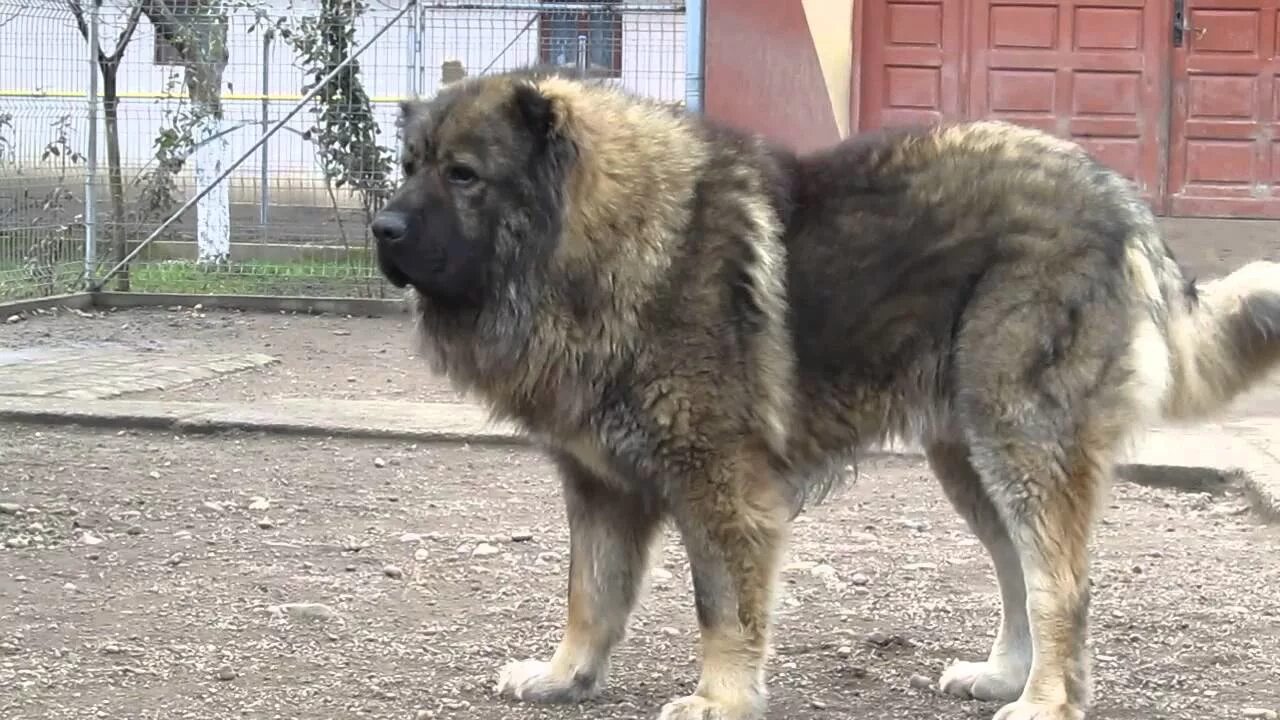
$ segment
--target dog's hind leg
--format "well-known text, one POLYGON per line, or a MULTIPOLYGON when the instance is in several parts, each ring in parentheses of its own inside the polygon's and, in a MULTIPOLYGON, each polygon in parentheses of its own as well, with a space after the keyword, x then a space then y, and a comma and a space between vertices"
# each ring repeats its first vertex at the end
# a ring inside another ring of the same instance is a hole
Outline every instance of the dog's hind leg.
POLYGON ((1086 646, 1089 597, 1089 543, 1093 528, 1096 504, 1107 480, 1104 467, 1078 439, 1055 449, 1005 436, 998 439, 974 439, 974 464, 1003 519, 1020 558, 1027 596, 1027 610, 1033 650, 1032 668, 1020 697, 997 712, 994 720, 1081 720, 1091 700, 1088 656, 1086 646))
POLYGON ((526 660, 509 663, 500 672, 497 689, 501 694, 521 700, 546 703, 581 701, 595 695, 605 683, 611 652, 623 638, 647 570, 649 553, 655 541, 662 517, 656 499, 629 492, 599 476, 574 459, 564 456, 557 458, 562 477, 570 534, 570 559, 567 622, 562 640, 550 661, 526 660))
POLYGON ((1031 669, 1032 657, 1031 635, 1026 610, 1027 595, 1018 551, 1005 528, 1004 521, 989 497, 970 461, 968 446, 960 442, 939 440, 927 443, 926 456, 947 497, 989 553, 993 561, 1001 596, 1001 622, 987 660, 981 662, 957 661, 945 670, 939 682, 940 689, 949 694, 967 698, 1010 701, 1017 699, 1021 694, 1031 669))

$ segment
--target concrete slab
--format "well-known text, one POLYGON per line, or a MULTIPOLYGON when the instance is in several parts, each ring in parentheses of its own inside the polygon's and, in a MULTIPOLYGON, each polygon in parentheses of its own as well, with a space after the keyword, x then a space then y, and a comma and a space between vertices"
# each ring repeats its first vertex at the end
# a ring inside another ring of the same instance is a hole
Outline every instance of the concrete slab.
POLYGON ((1273 438, 1280 439, 1280 420, 1252 418, 1248 420, 1180 427, 1161 427, 1150 431, 1129 459, 1129 464, 1121 468, 1120 474, 1128 479, 1150 485, 1161 485, 1214 493, 1238 482, 1243 487, 1260 516, 1271 522, 1280 522, 1280 456, 1270 450, 1273 438))
POLYGON ((260 353, 141 353, 113 348, 15 348, 0 353, 0 363, 5 367, 0 374, 0 395, 63 398, 83 400, 106 399, 144 390, 167 389, 228 374, 264 367, 279 362, 274 356, 260 353))

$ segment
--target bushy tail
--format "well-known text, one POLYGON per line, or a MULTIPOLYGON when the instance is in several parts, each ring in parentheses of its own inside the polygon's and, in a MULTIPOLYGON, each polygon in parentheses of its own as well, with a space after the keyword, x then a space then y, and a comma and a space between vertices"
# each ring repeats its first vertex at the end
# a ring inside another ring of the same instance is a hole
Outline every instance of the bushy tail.
POLYGON ((1162 413, 1169 420, 1195 420, 1219 411, 1280 363, 1280 263, 1253 262, 1222 278, 1203 284, 1196 300, 1171 313, 1169 332, 1172 355, 1172 384, 1164 400, 1162 413))

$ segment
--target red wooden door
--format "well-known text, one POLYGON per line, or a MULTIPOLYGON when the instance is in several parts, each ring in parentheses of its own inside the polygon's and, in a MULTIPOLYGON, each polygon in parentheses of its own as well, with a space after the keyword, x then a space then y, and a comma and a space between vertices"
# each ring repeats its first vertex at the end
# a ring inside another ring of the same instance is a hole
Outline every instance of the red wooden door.
POLYGON ((943 120, 954 120, 963 116, 963 14, 965 3, 954 0, 867 0, 862 21, 865 32, 859 41, 863 42, 857 126, 860 130, 897 125, 931 124, 943 120))
POLYGON ((1162 125, 1166 100, 1161 81, 1167 67, 1166 38, 1169 32, 1172 0, 975 0, 969 25, 969 117, 996 118, 1042 129, 1079 142, 1099 159, 1137 182, 1148 201, 1159 208, 1162 198, 1162 125))
POLYGON ((1280 218, 1280 129, 1277 125, 1280 85, 1277 81, 1277 27, 1280 22, 1280 0, 1186 0, 1184 31, 1180 45, 1173 48, 1174 99, 1170 135, 1170 211, 1176 215, 1280 218))

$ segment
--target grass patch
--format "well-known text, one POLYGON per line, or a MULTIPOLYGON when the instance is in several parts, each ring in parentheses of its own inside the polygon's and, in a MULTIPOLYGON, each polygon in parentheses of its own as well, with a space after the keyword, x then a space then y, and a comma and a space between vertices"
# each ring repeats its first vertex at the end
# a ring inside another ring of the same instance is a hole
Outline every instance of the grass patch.
MULTIPOLYGON (((238 295, 288 295, 380 298, 393 296, 393 291, 372 266, 366 264, 309 262, 273 263, 261 261, 236 262, 212 268, 205 268, 192 261, 165 261, 130 266, 130 291, 137 292, 238 295)), ((106 289, 113 289, 113 284, 109 281, 106 289)))

